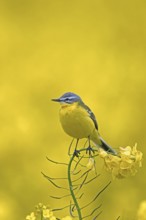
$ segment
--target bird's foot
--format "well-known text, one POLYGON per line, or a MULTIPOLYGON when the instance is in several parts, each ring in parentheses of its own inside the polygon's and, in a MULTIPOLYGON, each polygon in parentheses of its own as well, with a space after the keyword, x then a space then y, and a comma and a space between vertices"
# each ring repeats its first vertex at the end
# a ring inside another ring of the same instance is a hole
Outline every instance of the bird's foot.
POLYGON ((91 157, 93 152, 94 155, 95 153, 95 152, 91 146, 90 146, 86 148, 86 155, 88 152, 90 157, 91 157))
POLYGON ((76 157, 79 157, 80 151, 76 149, 75 149, 73 154, 75 158, 76 157))

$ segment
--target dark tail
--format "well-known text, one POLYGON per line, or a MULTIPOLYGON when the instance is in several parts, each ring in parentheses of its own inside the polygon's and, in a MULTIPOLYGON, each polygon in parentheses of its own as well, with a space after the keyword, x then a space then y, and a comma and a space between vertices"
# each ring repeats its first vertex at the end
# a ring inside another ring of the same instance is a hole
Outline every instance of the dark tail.
POLYGON ((111 148, 100 136, 101 144, 102 142, 101 147, 102 148, 107 152, 114 155, 117 155, 117 153, 113 148, 112 150, 112 146, 111 148))

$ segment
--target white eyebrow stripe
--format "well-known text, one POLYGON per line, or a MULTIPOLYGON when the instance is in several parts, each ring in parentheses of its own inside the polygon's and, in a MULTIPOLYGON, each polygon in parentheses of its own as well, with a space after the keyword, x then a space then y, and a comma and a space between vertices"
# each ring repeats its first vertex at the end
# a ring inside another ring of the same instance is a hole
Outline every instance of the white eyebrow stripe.
POLYGON ((75 96, 70 96, 72 97, 67 97, 70 99, 78 98, 75 96))
POLYGON ((71 99, 69 100, 73 99, 76 99, 78 97, 74 96, 70 96, 72 97, 65 97, 61 98, 62 100, 71 99))

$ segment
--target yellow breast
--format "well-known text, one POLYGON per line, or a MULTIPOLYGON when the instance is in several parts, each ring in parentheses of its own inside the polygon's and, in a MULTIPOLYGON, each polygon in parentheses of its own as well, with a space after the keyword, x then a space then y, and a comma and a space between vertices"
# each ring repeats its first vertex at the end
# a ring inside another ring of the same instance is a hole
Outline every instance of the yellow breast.
POLYGON ((60 121, 63 128, 66 133, 71 136, 75 138, 85 138, 89 137, 95 128, 94 124, 92 120, 89 116, 87 111, 81 106, 76 102, 72 104, 63 104, 61 105, 60 114, 60 121))

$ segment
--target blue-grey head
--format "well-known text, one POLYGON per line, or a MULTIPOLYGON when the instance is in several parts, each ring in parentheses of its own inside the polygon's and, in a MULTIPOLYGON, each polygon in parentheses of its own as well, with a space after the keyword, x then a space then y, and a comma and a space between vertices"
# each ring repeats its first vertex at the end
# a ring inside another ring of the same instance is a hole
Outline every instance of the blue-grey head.
POLYGON ((70 92, 66 92, 68 93, 63 94, 60 98, 54 99, 51 100, 54 101, 62 103, 73 104, 71 103, 82 101, 80 97, 80 96, 77 95, 77 94, 70 92))

